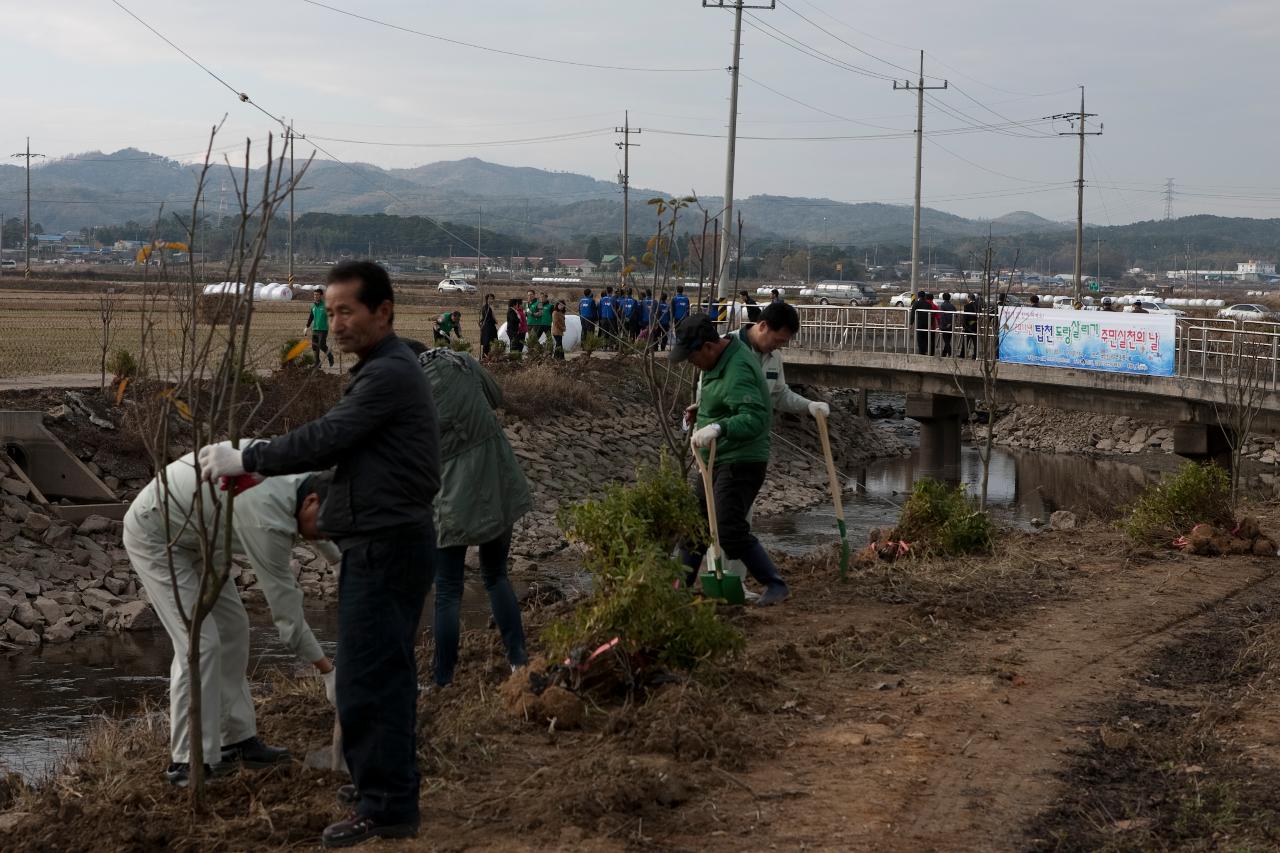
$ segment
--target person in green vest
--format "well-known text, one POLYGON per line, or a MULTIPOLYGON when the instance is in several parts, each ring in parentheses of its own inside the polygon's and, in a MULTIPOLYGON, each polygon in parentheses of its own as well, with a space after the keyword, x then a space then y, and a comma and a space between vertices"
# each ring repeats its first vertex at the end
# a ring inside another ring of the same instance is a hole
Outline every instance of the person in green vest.
POLYGON ((461 325, 461 311, 443 312, 435 322, 433 328, 434 343, 438 346, 449 346, 449 336, 451 332, 458 340, 462 340, 461 325))
POLYGON ((326 353, 330 368, 334 366, 334 357, 327 345, 327 338, 329 327, 322 288, 317 288, 313 291, 313 299, 304 333, 310 332, 311 338, 312 350, 315 357, 315 364, 319 368, 321 352, 326 353))
MULTIPOLYGON (((679 324, 669 359, 674 362, 689 361, 702 372, 700 398, 691 440, 696 452, 717 444, 712 479, 721 550, 726 558, 741 561, 753 578, 765 588, 757 604, 766 607, 787 599, 790 590, 763 546, 750 530, 749 511, 765 480, 771 448, 772 399, 758 358, 746 343, 734 336, 721 337, 707 313, 690 314, 679 324)), ((680 550, 692 583, 705 554, 706 546, 683 543, 680 550)), ((702 481, 698 476, 692 485, 701 512, 707 513, 702 481)))

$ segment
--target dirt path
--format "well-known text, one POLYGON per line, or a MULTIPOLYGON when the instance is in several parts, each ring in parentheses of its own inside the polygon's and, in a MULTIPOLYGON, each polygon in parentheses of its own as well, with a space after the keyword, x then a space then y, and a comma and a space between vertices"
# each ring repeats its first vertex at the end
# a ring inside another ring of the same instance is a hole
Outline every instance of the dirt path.
MULTIPOLYGON (((1149 752, 1106 745, 1098 723, 1123 720, 1129 703, 1156 688, 1183 721, 1200 720, 1198 700, 1221 693, 1220 672, 1233 673, 1236 648, 1252 642, 1262 628, 1276 631, 1272 657, 1280 662, 1280 622, 1267 622, 1280 589, 1275 560, 1245 557, 1211 559, 1129 551, 1115 529, 1097 526, 1069 532, 1011 535, 995 558, 942 564, 908 561, 836 582, 829 559, 784 560, 794 597, 780 608, 724 611, 749 638, 744 656, 702 678, 653 686, 641 702, 597 695, 581 729, 563 729, 509 716, 494 694, 508 672, 493 632, 468 633, 458 681, 446 691, 424 694, 420 707, 423 830, 413 841, 379 844, 375 849, 425 851, 756 851, 989 851, 1054 849, 1058 830, 1093 818, 1095 801, 1107 808, 1102 831, 1074 836, 1066 851, 1105 849, 1123 824, 1155 841, 1115 849, 1172 849, 1176 832, 1207 842, 1239 824, 1228 803, 1187 831, 1176 803, 1166 824, 1149 804, 1150 778, 1132 771, 1115 791, 1079 770, 1083 761, 1142 769, 1149 752), (1171 653, 1190 639, 1230 639, 1213 655, 1171 653)), ((137 727, 100 740, 73 786, 57 786, 22 806, 18 850, 281 849, 312 845, 326 823, 343 816, 331 793, 340 780, 328 772, 296 767, 238 777, 213 790, 219 822, 189 827, 182 802, 158 777, 167 749, 157 732, 137 727)), ((313 686, 283 683, 265 689, 257 711, 263 737, 301 753, 330 737, 332 717, 313 686)), ((1178 756, 1171 775, 1163 757, 1150 772, 1192 786, 1226 768, 1280 756, 1280 739, 1262 701, 1219 733, 1243 744, 1216 764, 1194 752, 1178 756)), ((1279 771, 1258 777, 1263 787, 1280 781, 1279 771)), ((558 606, 530 614, 538 625, 558 606)), ((1199 787, 1184 796, 1199 803, 1199 787)))
MULTIPOLYGON (((874 675, 837 680, 820 671, 806 678, 793 714, 800 724, 784 727, 777 760, 760 762, 720 792, 688 807, 689 830, 714 824, 723 832, 677 831, 664 841, 681 849, 722 850, 759 849, 937 851, 1021 849, 1025 823, 1052 803, 1060 786, 1052 774, 1094 729, 1083 725, 1089 705, 1116 694, 1137 663, 1216 605, 1254 587, 1280 588, 1271 560, 1210 561, 1173 556, 1136 568, 1109 560, 1084 568, 1082 597, 1037 607, 1030 618, 1017 627, 974 633, 949 651, 934 665, 899 678, 874 675)), ((851 615, 825 608, 811 618, 831 629, 851 615)))

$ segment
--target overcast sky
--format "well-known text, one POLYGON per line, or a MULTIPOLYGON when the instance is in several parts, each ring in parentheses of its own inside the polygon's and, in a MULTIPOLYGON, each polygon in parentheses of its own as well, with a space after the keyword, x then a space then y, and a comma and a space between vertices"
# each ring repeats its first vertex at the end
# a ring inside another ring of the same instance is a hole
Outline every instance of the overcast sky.
MULTIPOLYGON (((918 0, 911 4, 841 0, 781 0, 775 10, 751 12, 744 24, 739 135, 790 140, 740 139, 735 196, 771 194, 910 204, 913 185, 915 95, 894 91, 884 76, 905 78, 924 48, 929 85, 952 84, 925 103, 924 204, 968 216, 994 216, 1022 208, 1058 220, 1074 219, 1077 146, 1067 123, 1037 120, 1079 108, 1078 83, 1087 86, 1087 108, 1105 124, 1104 136, 1088 138, 1086 220, 1104 225, 1163 216, 1165 178, 1175 178, 1175 215, 1194 213, 1265 217, 1280 215, 1280 179, 1274 175, 1280 117, 1269 85, 1280 67, 1280 12, 1276 0, 1020 0, 918 0), (804 141, 793 138, 881 135, 889 138, 804 141), (989 123, 1000 130, 944 133, 989 123)), ((471 156, 506 164, 578 172, 611 181, 622 165, 612 129, 626 110, 644 131, 632 153, 632 185, 719 196, 723 189, 732 12, 703 8, 698 0, 605 0, 426 2, 422 0, 332 0, 330 5, 410 29, 507 51, 590 64, 669 70, 611 70, 550 63, 442 42, 350 17, 300 0, 121 0, 123 4, 272 115, 293 117, 298 128, 343 160, 397 167, 471 156), (562 134, 578 137, 522 144, 476 145, 562 134), (399 147, 332 141, 337 139, 400 143, 399 147)), ((33 150, 54 155, 131 146, 189 160, 203 147, 208 128, 227 113, 220 144, 265 137, 271 122, 109 0, 1 1, 7 74, 0 142, 16 152, 30 133, 33 150)))

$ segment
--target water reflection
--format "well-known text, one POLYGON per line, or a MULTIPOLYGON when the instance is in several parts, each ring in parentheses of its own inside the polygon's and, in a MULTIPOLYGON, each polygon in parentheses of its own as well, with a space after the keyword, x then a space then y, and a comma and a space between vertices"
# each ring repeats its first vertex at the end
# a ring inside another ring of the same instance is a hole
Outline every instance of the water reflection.
MULTIPOLYGON (((32 780, 42 778, 65 754, 80 732, 97 716, 134 714, 147 699, 167 708, 168 672, 173 650, 166 634, 159 631, 87 636, 65 645, 48 645, 34 651, 9 653, 0 658, 0 772, 15 771, 32 780)), ((267 668, 310 669, 284 648, 265 608, 252 612, 250 674, 267 668)), ((316 608, 307 610, 308 621, 326 654, 333 655, 337 633, 336 609, 316 608)), ((488 601, 479 582, 464 587, 463 622, 467 628, 483 627, 488 619, 488 601)), ((430 626, 434 599, 428 599, 422 625, 430 626)))

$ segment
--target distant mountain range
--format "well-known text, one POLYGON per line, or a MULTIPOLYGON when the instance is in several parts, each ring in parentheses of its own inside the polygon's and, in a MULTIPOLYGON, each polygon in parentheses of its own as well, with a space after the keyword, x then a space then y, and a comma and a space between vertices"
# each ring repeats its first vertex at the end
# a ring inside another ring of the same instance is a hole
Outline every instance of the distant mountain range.
MULTIPOLYGON (((460 222, 479 218, 486 228, 535 239, 563 240, 618 231, 622 218, 622 196, 616 183, 578 174, 499 165, 474 158, 433 163, 409 169, 384 169, 366 164, 345 165, 319 159, 311 164, 295 200, 296 212, 373 213, 424 215, 460 222)), ((198 168, 131 148, 112 153, 90 152, 36 166, 32 173, 32 218, 48 231, 78 230, 83 227, 154 219, 160 203, 180 212, 190 207, 198 168)), ((761 195, 737 200, 748 230, 758 236, 763 232, 784 239, 840 244, 902 241, 910 235, 911 208, 881 204, 847 204, 826 199, 761 195)), ((1026 212, 1014 212, 994 220, 972 220, 926 207, 921 222, 932 240, 963 237, 1062 230, 1069 227, 1026 212)), ((20 212, 26 180, 21 166, 0 164, 0 213, 20 212)), ((223 165, 213 168, 205 190, 205 209, 210 212, 235 206, 234 183, 223 165)), ((652 212, 646 200, 669 192, 633 187, 631 194, 632 233, 647 233, 652 212)), ((720 197, 704 197, 701 204, 714 212, 723 206, 720 197)))
MULTIPOLYGON (((455 223, 476 223, 489 231, 580 253, 591 236, 609 237, 621 231, 622 201, 618 185, 584 175, 501 165, 466 157, 402 170, 318 160, 312 163, 296 196, 296 212, 417 215, 455 223)), ((32 219, 47 231, 67 231, 89 226, 153 222, 161 202, 180 213, 191 208, 198 168, 131 148, 111 153, 91 152, 37 166, 32 171, 32 219)), ((1280 255, 1280 220, 1192 216, 1111 227, 1088 226, 1086 239, 1098 255, 1113 254, 1108 266, 1135 265, 1165 268, 1183 263, 1189 244, 1201 265, 1253 258, 1276 260, 1280 255)), ((899 253, 910 244, 912 211, 909 206, 872 203, 849 204, 827 199, 758 195, 735 201, 754 251, 794 242, 869 249, 877 244, 899 253)), ((927 207, 922 212, 923 238, 928 245, 964 258, 979 253, 989 233, 1008 251, 1021 251, 1021 258, 1060 269, 1074 254, 1074 223, 1054 222, 1027 211, 1015 211, 990 220, 970 219, 927 207)), ((0 163, 0 215, 21 214, 25 176, 21 166, 0 163)), ((235 209, 234 180, 223 165, 213 168, 205 192, 205 212, 235 209)), ((646 202, 655 196, 685 195, 656 189, 632 188, 630 218, 632 235, 652 234, 653 210, 646 202)), ((691 231, 701 230, 701 211, 692 208, 684 214, 691 231)), ((723 208, 720 197, 702 197, 701 206, 714 212, 723 208)))

